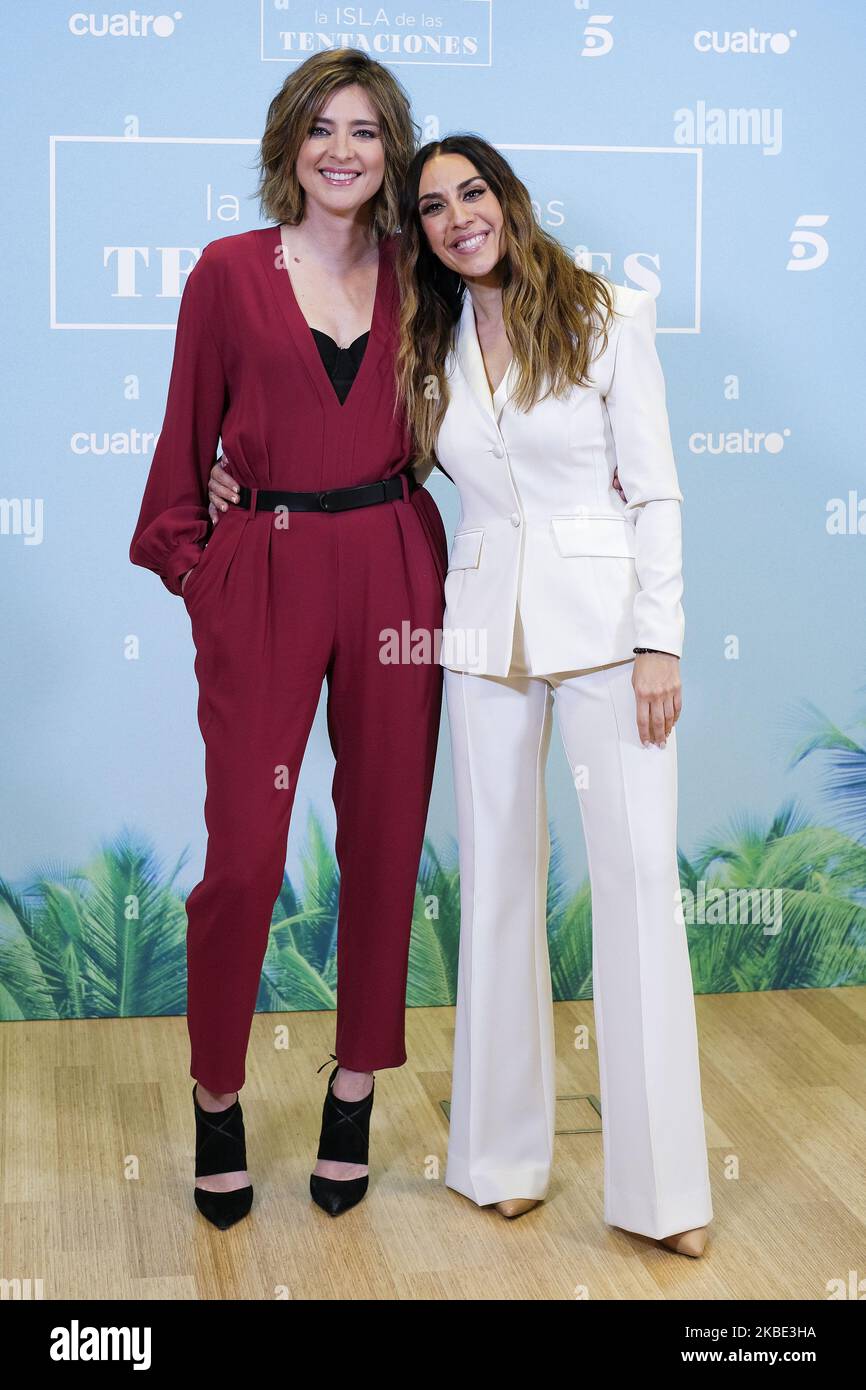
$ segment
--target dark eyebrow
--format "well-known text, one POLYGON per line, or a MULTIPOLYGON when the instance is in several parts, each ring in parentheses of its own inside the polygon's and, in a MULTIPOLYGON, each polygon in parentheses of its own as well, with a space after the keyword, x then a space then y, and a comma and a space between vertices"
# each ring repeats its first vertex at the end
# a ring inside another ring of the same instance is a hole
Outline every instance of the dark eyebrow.
MULTIPOLYGON (((378 128, 379 124, 375 119, 359 118, 352 118, 349 123, 354 125, 361 124, 368 126, 375 126, 378 128)), ((322 116, 312 117, 313 123, 335 124, 333 119, 322 116)))
MULTIPOLYGON (((483 179, 483 175, 475 175, 463 181, 457 185, 458 191, 462 191, 470 184, 479 179, 483 179)), ((442 193, 435 191, 430 191, 419 196, 419 202, 432 197, 442 197, 442 193)))

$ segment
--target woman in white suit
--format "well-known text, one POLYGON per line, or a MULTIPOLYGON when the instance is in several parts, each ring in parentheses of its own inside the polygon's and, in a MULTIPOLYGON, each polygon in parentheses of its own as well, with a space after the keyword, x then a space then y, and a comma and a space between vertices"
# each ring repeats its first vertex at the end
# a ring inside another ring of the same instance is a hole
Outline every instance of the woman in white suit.
POLYGON ((459 830, 461 929, 447 1186, 512 1217, 538 1204, 548 1190, 554 1141, 555 1056, 545 914, 549 844, 544 779, 553 704, 576 786, 586 841, 592 898, 594 999, 602 1109, 605 1220, 658 1240, 683 1254, 700 1255, 712 1215, 691 972, 680 899, 676 848, 677 770, 676 724, 681 708, 679 662, 683 641, 680 491, 670 438, 652 295, 613 284, 574 265, 566 250, 537 225, 527 190, 495 148, 475 136, 452 136, 421 148, 410 168, 400 219, 401 344, 398 357, 400 384, 416 436, 422 480, 437 461, 460 491, 461 515, 450 556, 442 646, 459 830))

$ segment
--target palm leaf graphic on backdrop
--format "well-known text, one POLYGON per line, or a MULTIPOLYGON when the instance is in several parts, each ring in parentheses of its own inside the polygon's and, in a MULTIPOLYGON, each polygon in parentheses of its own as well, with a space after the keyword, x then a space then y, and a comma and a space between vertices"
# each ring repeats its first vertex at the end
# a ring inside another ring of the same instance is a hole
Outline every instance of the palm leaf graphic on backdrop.
MULTIPOLYGON (((800 701, 793 716, 803 735, 791 756, 789 767, 794 767, 811 754, 826 753, 823 790, 834 806, 840 825, 866 844, 866 747, 841 729, 810 701, 800 701)), ((853 722, 855 728, 866 727, 866 712, 853 722)))
POLYGON ((762 922, 688 923, 687 930, 695 991, 705 993, 827 987, 859 983, 866 973, 866 906, 862 898, 866 879, 866 847, 836 829, 811 824, 794 803, 787 803, 767 824, 746 813, 733 817, 723 838, 709 840, 691 862, 679 853, 680 885, 696 894, 702 880, 708 890, 779 890, 781 931, 765 935, 762 922))
MULTIPOLYGON (((340 878, 337 860, 316 813, 311 808, 302 863, 303 893, 299 897, 286 874, 277 900, 256 1008, 264 1010, 301 1010, 336 1008, 336 957, 340 878)), ((416 890, 410 946, 407 992, 408 1006, 453 1004, 456 994, 456 968, 459 927, 459 894, 457 868, 444 866, 429 840, 424 847, 416 890)))
POLYGON ((587 880, 572 894, 566 886, 561 845, 555 833, 551 831, 551 846, 547 896, 548 947, 554 1000, 582 1000, 592 996, 592 930, 590 886, 587 880))
POLYGON ((339 875, 335 855, 327 842, 321 823, 312 809, 308 817, 307 838, 301 858, 303 894, 299 897, 286 873, 274 910, 257 1001, 257 1009, 267 1011, 292 1011, 336 1008, 336 944, 339 896, 339 875))
MULTIPOLYGON (((681 886, 781 890, 783 930, 768 936, 755 923, 697 924, 687 927, 696 993, 828 986, 859 983, 866 979, 866 796, 866 750, 810 706, 814 725, 791 762, 821 751, 832 758, 827 785, 842 824, 858 833, 853 840, 840 828, 813 825, 790 803, 765 825, 744 813, 690 859, 678 855, 681 886)), ((21 892, 0 879, 0 1020, 165 1015, 185 1012, 185 899, 174 885, 187 853, 166 873, 150 847, 125 830, 83 867, 46 863, 21 892)), ((339 872, 318 817, 310 810, 299 893, 285 874, 272 922, 257 1003, 259 1010, 289 1011, 335 1008, 339 872)), ((460 911, 456 847, 443 856, 426 841, 417 886, 410 951, 407 1001, 412 1006, 451 1004, 455 1002, 460 911)), ((555 999, 584 999, 591 995, 592 940, 589 883, 568 891, 557 836, 552 835, 547 900, 549 952, 555 999)))
POLYGON ((410 945, 407 990, 407 1006, 412 1007, 451 1005, 456 1002, 456 991, 460 912, 459 883, 456 847, 452 841, 449 848, 449 863, 444 863, 439 853, 429 841, 425 841, 418 875, 410 945))
POLYGON ((185 911, 173 883, 186 858, 182 856, 167 875, 150 849, 125 830, 114 842, 104 842, 90 863, 79 868, 56 864, 43 866, 20 894, 0 879, 0 1019, 49 1019, 182 1013, 185 1007, 185 911))

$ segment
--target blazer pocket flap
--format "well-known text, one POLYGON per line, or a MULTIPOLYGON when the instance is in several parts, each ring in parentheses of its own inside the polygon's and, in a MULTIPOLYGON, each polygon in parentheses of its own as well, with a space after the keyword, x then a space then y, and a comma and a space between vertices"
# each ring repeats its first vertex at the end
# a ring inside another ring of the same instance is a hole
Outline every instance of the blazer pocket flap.
POLYGON ((453 539, 449 562, 449 570, 473 568, 479 565, 484 529, 476 529, 456 533, 453 539))
POLYGON ((559 553, 565 557, 576 556, 594 556, 635 557, 635 527, 627 518, 619 517, 585 515, 552 517, 551 523, 559 553))

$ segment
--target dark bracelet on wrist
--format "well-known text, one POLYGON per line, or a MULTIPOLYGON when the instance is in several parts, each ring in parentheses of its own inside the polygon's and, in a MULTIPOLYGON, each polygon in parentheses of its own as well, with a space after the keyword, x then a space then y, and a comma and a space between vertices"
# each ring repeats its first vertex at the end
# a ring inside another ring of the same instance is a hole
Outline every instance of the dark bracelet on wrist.
POLYGON ((672 655, 676 655, 676 654, 665 652, 658 649, 654 649, 643 647, 636 647, 632 649, 635 654, 650 653, 672 655))

